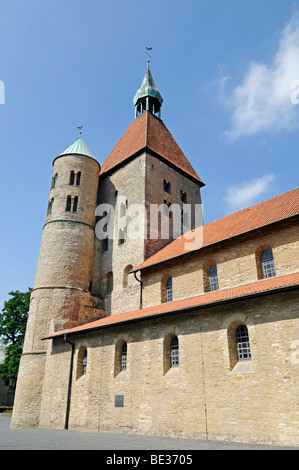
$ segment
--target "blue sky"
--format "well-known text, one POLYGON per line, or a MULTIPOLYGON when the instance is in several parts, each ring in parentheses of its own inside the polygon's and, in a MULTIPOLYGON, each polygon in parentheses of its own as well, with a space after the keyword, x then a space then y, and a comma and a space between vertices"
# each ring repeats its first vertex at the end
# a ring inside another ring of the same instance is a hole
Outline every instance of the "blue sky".
POLYGON ((299 79, 299 6, 297 2, 285 0, 184 0, 108 0, 2 0, 0 15, 0 77, 1 189, 0 308, 11 290, 25 290, 33 284, 49 191, 53 159, 77 138, 77 126, 83 125, 83 138, 101 164, 134 118, 133 98, 142 81, 146 67, 145 45, 152 47, 151 69, 156 85, 163 97, 162 119, 206 185, 202 191, 205 223, 294 188, 298 185, 299 104, 291 98, 291 94, 297 98, 295 81, 299 79))

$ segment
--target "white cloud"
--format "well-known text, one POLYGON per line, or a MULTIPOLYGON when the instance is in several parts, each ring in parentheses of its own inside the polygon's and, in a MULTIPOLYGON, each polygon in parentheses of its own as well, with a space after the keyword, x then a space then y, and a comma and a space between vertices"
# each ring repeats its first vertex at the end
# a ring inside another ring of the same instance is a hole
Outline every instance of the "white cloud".
MULTIPOLYGON (((272 64, 263 64, 252 61, 242 83, 234 89, 224 102, 232 108, 231 129, 224 133, 232 139, 255 134, 261 131, 271 131, 292 130, 299 127, 299 105, 292 103, 291 96, 294 91, 294 81, 299 80, 299 16, 297 12, 282 31, 277 52, 272 64)), ((220 84, 220 93, 223 99, 223 87, 227 80, 225 76, 220 84)))
POLYGON ((275 179, 275 175, 271 173, 272 174, 266 174, 259 178, 256 178, 239 185, 232 186, 228 188, 227 193, 225 200, 229 205, 230 210, 234 211, 242 209, 251 205, 257 202, 256 199, 269 188, 270 183, 275 179))

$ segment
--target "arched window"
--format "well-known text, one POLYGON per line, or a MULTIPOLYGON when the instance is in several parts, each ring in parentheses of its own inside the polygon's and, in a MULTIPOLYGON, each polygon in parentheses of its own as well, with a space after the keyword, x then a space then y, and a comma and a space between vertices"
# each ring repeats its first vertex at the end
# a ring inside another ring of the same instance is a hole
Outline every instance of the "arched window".
POLYGON ((76 196, 74 197, 73 206, 73 212, 77 212, 78 202, 78 196, 76 196))
POLYGON ((171 367, 175 367, 179 366, 179 344, 177 336, 174 336, 171 341, 170 346, 170 365, 171 367))
POLYGON ((51 189, 55 188, 58 176, 58 173, 56 173, 52 178, 51 182, 51 186, 50 190, 51 189))
POLYGON ((166 298, 167 302, 169 302, 173 300, 173 294, 172 281, 172 277, 169 277, 166 282, 166 298))
POLYGON ((167 180, 163 180, 163 190, 169 194, 171 194, 171 183, 166 181, 167 180))
POLYGON ((210 291, 218 290, 219 289, 218 280, 217 268, 216 264, 212 264, 209 269, 208 274, 209 275, 210 291))
POLYGON ((276 275, 274 262, 272 250, 270 249, 266 249, 262 251, 261 256, 261 260, 263 275, 264 278, 267 278, 272 277, 276 275))
POLYGON ((250 345, 249 340, 248 330, 246 326, 247 325, 240 325, 236 330, 236 339, 237 357, 238 361, 249 360, 251 359, 250 345))
POLYGON ((81 178, 81 172, 77 172, 76 176, 75 174, 76 177, 75 182, 77 186, 80 186, 81 178))
POLYGON ((127 369, 127 344, 128 343, 124 342, 121 349, 121 371, 123 371, 127 369))
POLYGON ((127 343, 123 339, 119 339, 121 340, 118 340, 115 346, 115 350, 114 369, 114 377, 117 377, 120 373, 124 373, 127 369, 127 343))
POLYGON ((111 271, 106 274, 106 294, 109 295, 112 293, 113 289, 113 275, 112 271, 111 271))
POLYGON ((69 194, 67 197, 66 208, 65 210, 69 212, 70 210, 71 212, 72 200, 71 202, 71 197, 69 194))
POLYGON ((127 265, 124 270, 123 281, 123 287, 128 287, 132 285, 132 282, 133 274, 129 274, 130 271, 132 271, 133 267, 131 264, 129 265, 127 265))
POLYGON ((54 198, 50 198, 52 199, 48 202, 47 215, 49 215, 52 211, 54 200, 54 198))
POLYGON ((75 175, 74 171, 72 171, 71 170, 70 175, 69 185, 74 185, 75 175))
POLYGON ((79 379, 81 376, 86 374, 87 370, 87 350, 85 346, 81 346, 78 352, 77 365, 77 370, 76 379, 79 379))
POLYGON ((82 363, 83 367, 83 375, 86 374, 87 368, 87 349, 85 349, 85 350, 82 363))

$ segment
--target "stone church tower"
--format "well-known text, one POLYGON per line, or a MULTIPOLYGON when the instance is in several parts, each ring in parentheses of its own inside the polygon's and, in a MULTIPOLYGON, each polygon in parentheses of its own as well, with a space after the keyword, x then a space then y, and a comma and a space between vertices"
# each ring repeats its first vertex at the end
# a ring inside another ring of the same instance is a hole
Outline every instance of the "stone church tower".
POLYGON ((13 427, 39 426, 41 414, 46 413, 43 398, 47 384, 48 367, 51 362, 51 354, 42 338, 56 331, 78 325, 109 315, 113 315, 142 306, 142 287, 138 278, 131 273, 133 269, 171 240, 171 233, 165 237, 161 236, 162 219, 166 217, 171 226, 172 218, 169 213, 160 212, 156 238, 150 236, 150 210, 153 205, 163 205, 168 207, 174 204, 182 208, 185 203, 193 205, 201 203, 200 188, 204 185, 161 119, 162 98, 154 83, 148 64, 142 84, 134 98, 135 118, 104 162, 101 167, 80 136, 72 145, 54 159, 52 177, 45 223, 41 243, 36 275, 32 294, 24 347, 19 371, 12 422, 13 427), (129 209, 137 205, 145 207, 142 231, 143 235, 137 238, 130 238, 128 230, 135 214, 129 209), (98 236, 97 231, 102 225, 110 226, 107 236, 98 236))
POLYGON ((54 162, 46 218, 41 243, 36 275, 32 293, 24 346, 19 371, 14 412, 17 417, 16 421, 17 425, 32 426, 39 424, 39 409, 42 391, 47 352, 41 339, 45 333, 56 330, 64 326, 82 323, 88 319, 85 306, 94 306, 96 301, 91 293, 94 259, 94 233, 98 183, 99 165, 80 136, 71 146, 55 158, 54 162))
MULTIPOLYGON (((128 310, 138 308, 141 302, 139 281, 129 272, 172 239, 173 214, 167 210, 172 206, 179 210, 179 221, 181 230, 181 216, 184 203, 192 206, 201 204, 200 188, 204 185, 161 119, 162 97, 155 85, 148 63, 142 83, 134 98, 135 118, 101 166, 98 201, 100 205, 112 204, 114 211, 113 237, 96 241, 95 281, 94 285, 95 293, 104 299, 106 314, 116 314, 122 312, 125 304, 128 310), (136 217, 137 204, 145 210, 144 218, 141 217, 141 237, 130 236, 130 227, 136 217), (160 211, 156 220, 151 211, 160 206, 160 211), (165 222, 169 227, 169 232, 161 233, 161 226, 165 228, 165 222)), ((194 214, 192 214, 189 228, 195 228, 194 214)))

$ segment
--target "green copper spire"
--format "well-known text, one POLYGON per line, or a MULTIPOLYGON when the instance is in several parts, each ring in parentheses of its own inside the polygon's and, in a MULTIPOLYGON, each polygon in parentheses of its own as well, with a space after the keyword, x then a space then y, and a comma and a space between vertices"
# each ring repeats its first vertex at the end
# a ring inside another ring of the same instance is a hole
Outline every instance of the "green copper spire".
POLYGON ((74 154, 85 155, 95 159, 94 155, 92 153, 87 146, 83 140, 81 136, 79 136, 75 141, 74 143, 70 145, 67 149, 62 152, 59 156, 71 154, 74 154))
POLYGON ((161 114, 161 108, 163 100, 161 95, 156 88, 149 66, 149 59, 147 62, 147 69, 140 88, 135 95, 133 100, 135 108, 135 117, 144 112, 147 111, 151 112, 153 114, 158 114, 159 118, 161 114))

